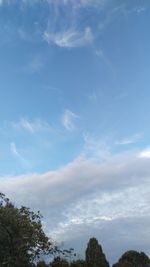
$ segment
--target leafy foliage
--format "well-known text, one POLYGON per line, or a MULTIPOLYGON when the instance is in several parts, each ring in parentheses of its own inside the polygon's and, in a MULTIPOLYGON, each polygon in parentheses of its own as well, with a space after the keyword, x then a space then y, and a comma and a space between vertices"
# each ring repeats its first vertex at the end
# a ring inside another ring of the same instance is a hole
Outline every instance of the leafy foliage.
POLYGON ((37 267, 48 267, 48 266, 44 261, 40 261, 37 263, 37 267))
POLYGON ((39 212, 35 213, 29 210, 31 209, 25 207, 17 208, 0 192, 0 260, 1 266, 22 267, 27 267, 35 259, 39 257, 41 253, 48 253, 52 251, 52 245, 48 238, 43 231, 41 221, 41 216, 39 212))
POLYGON ((86 267, 85 261, 83 260, 78 260, 71 262, 70 267, 86 267))
MULTIPOLYGON (((20 208, 15 207, 10 201, 4 194, 0 193, 0 267, 109 267, 109 264, 103 252, 102 247, 98 243, 97 238, 91 238, 87 244, 86 255, 86 260, 75 260, 76 254, 73 248, 63 250, 58 247, 53 245, 45 234, 42 228, 41 220, 41 216, 40 212, 35 213, 28 208, 23 206, 20 208), (53 261, 48 264, 47 265, 44 261, 40 261, 37 263, 41 255, 47 254, 54 253, 55 257, 53 261)), ((124 253, 117 263, 112 266, 115 267, 150 267, 150 260, 146 254, 142 252, 140 253, 136 251, 128 251, 124 253)))
POLYGON ((56 257, 52 262, 50 265, 52 267, 69 267, 69 265, 68 261, 59 257, 56 257))
POLYGON ((119 259, 118 263, 114 264, 113 267, 150 267, 150 260, 146 254, 142 252, 140 253, 136 251, 127 251, 127 252, 123 254, 121 258, 119 259))

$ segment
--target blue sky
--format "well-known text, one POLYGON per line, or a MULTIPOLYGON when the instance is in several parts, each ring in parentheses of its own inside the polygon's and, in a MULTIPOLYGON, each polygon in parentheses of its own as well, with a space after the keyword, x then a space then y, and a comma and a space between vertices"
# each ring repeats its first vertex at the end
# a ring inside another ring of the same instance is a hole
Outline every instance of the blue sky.
POLYGON ((41 209, 45 219, 44 223, 46 231, 55 238, 77 248, 77 244, 84 247, 89 237, 95 235, 103 245, 110 261, 115 261, 125 249, 149 250, 149 193, 150 130, 149 118, 150 114, 150 92, 149 88, 150 80, 150 55, 149 51, 150 43, 149 27, 150 19, 150 1, 81 0, 0 0, 0 7, 0 159, 0 186, 2 191, 12 198, 15 203, 28 205, 34 209, 41 209), (141 225, 145 226, 145 233, 141 225))

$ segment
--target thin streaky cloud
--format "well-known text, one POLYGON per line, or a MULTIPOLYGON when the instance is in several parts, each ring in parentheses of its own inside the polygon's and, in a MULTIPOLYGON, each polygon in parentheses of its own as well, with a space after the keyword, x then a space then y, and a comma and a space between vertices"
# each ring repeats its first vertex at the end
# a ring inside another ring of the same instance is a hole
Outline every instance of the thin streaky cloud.
POLYGON ((136 143, 141 139, 141 135, 139 134, 135 134, 137 135, 134 135, 130 137, 125 138, 115 142, 116 145, 127 145, 131 144, 136 143))
POLYGON ((63 114, 61 120, 62 124, 65 128, 65 129, 69 131, 73 131, 75 128, 75 121, 78 117, 79 116, 75 114, 75 113, 68 109, 66 109, 63 114))
POLYGON ((16 145, 13 141, 10 145, 10 149, 12 153, 13 154, 18 157, 20 157, 20 155, 16 147, 16 145))
POLYGON ((13 156, 18 160, 19 160, 21 164, 25 166, 29 164, 28 163, 26 160, 19 151, 15 143, 13 142, 11 142, 10 145, 10 151, 13 156))
POLYGON ((34 133, 44 131, 51 131, 51 127, 48 122, 44 121, 40 119, 38 119, 32 120, 32 121, 25 118, 21 118, 19 122, 13 122, 11 123, 14 128, 19 129, 23 129, 31 133, 34 133))

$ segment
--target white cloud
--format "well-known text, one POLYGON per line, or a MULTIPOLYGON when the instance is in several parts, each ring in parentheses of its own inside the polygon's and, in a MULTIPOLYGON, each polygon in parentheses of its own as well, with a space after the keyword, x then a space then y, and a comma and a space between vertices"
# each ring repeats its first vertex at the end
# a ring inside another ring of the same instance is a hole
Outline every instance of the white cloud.
POLYGON ((138 155, 142 158, 150 158, 150 149, 147 149, 143 151, 138 155))
POLYGON ((51 127, 47 122, 40 119, 38 119, 32 120, 32 121, 25 118, 21 118, 19 122, 13 122, 11 123, 14 128, 19 129, 23 129, 31 133, 34 133, 44 131, 51 131, 51 127))
MULTIPOLYGON (((148 250, 150 237, 149 235, 150 211, 150 177, 149 158, 139 157, 139 153, 120 154, 107 158, 106 162, 98 163, 81 157, 76 159, 69 164, 57 170, 48 172, 44 174, 32 174, 15 177, 1 177, 0 182, 1 191, 7 194, 15 203, 29 206, 33 209, 41 210, 44 216, 46 231, 58 240, 64 241, 75 240, 82 244, 83 238, 92 235, 100 235, 103 240, 109 239, 107 241, 108 250, 111 250, 112 242, 119 242, 117 253, 121 246, 125 246, 125 242, 131 243, 134 247, 138 246, 139 242, 136 237, 140 235, 140 244, 147 244, 148 250), (144 231, 138 227, 140 221, 144 227, 144 231), (134 230, 134 238, 132 234, 134 230)), ((13 152, 18 158, 20 154, 13 143, 11 148, 13 152)))
POLYGON ((80 32, 79 30, 71 28, 65 31, 57 32, 53 33, 46 31, 44 33, 43 38, 49 43, 53 43, 60 47, 73 48, 82 46, 92 43, 93 39, 94 39, 92 31, 90 27, 86 27, 83 32, 80 32))
POLYGON ((73 48, 80 47, 91 44, 94 40, 94 34, 93 27, 92 27, 87 23, 87 19, 84 19, 84 16, 86 16, 86 12, 81 15, 80 12, 80 8, 84 7, 91 1, 72 1, 74 0, 66 1, 56 1, 50 0, 49 2, 48 0, 50 7, 50 17, 48 20, 47 26, 44 32, 43 33, 43 38, 47 43, 57 45, 55 46, 66 48, 73 48))
POLYGON ((91 195, 92 196, 81 199, 74 205, 74 204, 65 212, 66 216, 66 220, 62 223, 62 222, 58 223, 57 227, 53 229, 52 235, 61 240, 66 240, 70 239, 70 234, 74 235, 73 229, 78 225, 87 227, 98 227, 101 229, 110 222, 122 219, 138 217, 142 217, 149 213, 150 211, 149 205, 150 197, 148 196, 150 192, 149 188, 145 188, 146 184, 149 185, 149 183, 144 183, 144 185, 128 187, 118 192, 110 192, 104 193, 99 191, 95 194, 91 195), (138 198, 138 202, 134 201, 138 198))
POLYGON ((17 148, 15 143, 13 142, 11 142, 10 147, 10 151, 14 157, 16 157, 21 163, 21 164, 25 166, 29 164, 28 163, 24 157, 22 155, 17 148))
POLYGON ((125 145, 132 144, 138 142, 141 137, 141 135, 139 134, 137 134, 130 137, 126 138, 120 140, 115 143, 117 145, 125 145))
POLYGON ((75 125, 74 122, 76 118, 77 120, 78 116, 76 114, 71 111, 67 109, 66 109, 63 114, 62 117, 61 121, 63 126, 67 129, 65 130, 71 131, 75 129, 75 125))
POLYGON ((12 154, 13 154, 18 157, 20 157, 20 155, 18 151, 17 150, 15 143, 12 142, 10 146, 10 147, 12 154))

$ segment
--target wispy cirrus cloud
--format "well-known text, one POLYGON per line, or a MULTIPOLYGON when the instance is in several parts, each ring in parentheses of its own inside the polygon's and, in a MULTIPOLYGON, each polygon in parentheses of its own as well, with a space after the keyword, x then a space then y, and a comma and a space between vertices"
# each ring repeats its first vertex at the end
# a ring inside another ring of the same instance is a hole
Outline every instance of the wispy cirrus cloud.
POLYGON ((92 43, 92 42, 94 38, 92 31, 90 27, 86 27, 83 31, 79 31, 76 29, 71 28, 68 30, 60 32, 51 33, 47 31, 44 32, 43 38, 49 43, 53 43, 58 46, 61 47, 72 48, 84 46, 84 45, 92 43))
POLYGON ((61 121, 63 126, 65 127, 65 129, 69 131, 73 131, 75 128, 75 123, 74 123, 75 121, 78 117, 78 115, 71 111, 72 110, 66 109, 62 115, 61 121))
POLYGON ((14 128, 19 129, 23 129, 31 133, 33 133, 45 131, 51 131, 52 128, 51 127, 49 123, 40 119, 29 120, 25 118, 21 118, 20 121, 16 122, 12 122, 11 124, 13 127, 14 128))
POLYGON ((28 163, 27 160, 23 157, 21 153, 18 149, 15 143, 13 142, 11 142, 10 147, 10 151, 11 153, 15 158, 21 162, 21 164, 25 166, 29 164, 28 163))
MULTIPOLYGON (((0 0, 0 5, 2 8, 5 4, 8 8, 15 4, 18 8, 18 12, 25 12, 25 20, 19 20, 19 15, 17 20, 18 24, 16 24, 16 20, 12 12, 12 18, 7 20, 7 23, 4 22, 4 27, 10 28, 10 30, 5 31, 7 35, 13 32, 13 36, 17 34, 21 39, 28 41, 36 41, 43 40, 49 44, 53 44, 59 47, 66 48, 74 48, 78 47, 92 44, 99 36, 102 30, 104 30, 110 23, 115 16, 120 12, 123 14, 129 14, 128 10, 133 10, 133 8, 126 4, 120 4, 114 3, 113 8, 111 4, 112 0, 59 0, 42 0, 44 1, 36 0, 31 1, 29 0, 22 0, 18 1, 6 0, 0 0), (27 23, 30 18, 28 15, 31 12, 26 12, 32 8, 31 13, 33 10, 33 15, 32 20, 29 28, 27 23), (105 8, 108 9, 107 16, 101 16, 101 13, 105 8), (39 12, 34 12, 34 7, 39 8, 39 12), (94 17, 89 11, 91 9, 93 15, 95 10, 94 17), (41 8, 43 12, 40 12, 41 8)), ((140 13, 145 8, 137 5, 136 10, 140 13)), ((98 52, 98 56, 102 57, 102 55, 98 52)))
POLYGON ((115 142, 116 145, 127 145, 132 144, 137 142, 141 139, 141 135, 140 134, 136 134, 136 135, 131 136, 120 140, 115 142))
POLYGON ((94 41, 95 37, 94 31, 92 25, 90 25, 90 18, 88 21, 86 18, 87 14, 86 9, 87 5, 91 6, 95 6, 97 1, 74 1, 48 1, 50 8, 50 19, 48 19, 47 27, 43 34, 43 39, 49 44, 53 44, 59 47, 68 48, 72 48, 81 47, 86 45, 90 45, 94 41))

